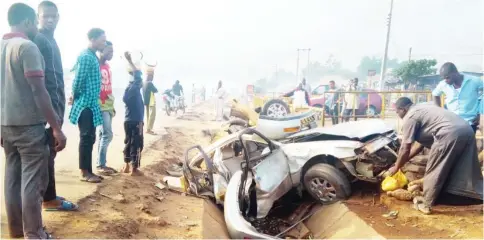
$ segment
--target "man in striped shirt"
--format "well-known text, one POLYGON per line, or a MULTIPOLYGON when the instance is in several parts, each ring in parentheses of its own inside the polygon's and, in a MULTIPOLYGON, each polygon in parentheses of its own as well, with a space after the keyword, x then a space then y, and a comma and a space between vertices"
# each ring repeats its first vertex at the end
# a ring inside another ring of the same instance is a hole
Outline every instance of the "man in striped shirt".
MULTIPOLYGON (((57 6, 53 2, 47 1, 42 1, 38 7, 38 16, 40 29, 34 40, 40 51, 44 59, 45 65, 45 84, 50 96, 53 108, 59 118, 61 126, 63 122, 65 109, 65 95, 63 75, 63 70, 60 51, 55 39, 54 34, 59 18, 57 6)), ((48 185, 44 195, 43 204, 44 209, 51 211, 70 211, 79 209, 76 205, 66 200, 62 197, 56 194, 54 161, 56 156, 55 145, 53 138, 53 132, 50 126, 47 131, 49 137, 50 151, 50 156, 48 165, 49 175, 48 185)))
POLYGON ((106 38, 104 30, 97 28, 93 28, 88 33, 89 47, 81 53, 77 60, 75 68, 75 77, 73 81, 72 92, 72 108, 69 115, 69 119, 72 124, 78 125, 80 131, 79 154, 79 167, 81 171, 81 181, 92 183, 101 183, 102 177, 95 175, 92 168, 92 153, 96 135, 95 129, 103 123, 99 102, 101 87, 101 75, 99 61, 96 55, 96 51, 103 51, 106 45, 106 38))

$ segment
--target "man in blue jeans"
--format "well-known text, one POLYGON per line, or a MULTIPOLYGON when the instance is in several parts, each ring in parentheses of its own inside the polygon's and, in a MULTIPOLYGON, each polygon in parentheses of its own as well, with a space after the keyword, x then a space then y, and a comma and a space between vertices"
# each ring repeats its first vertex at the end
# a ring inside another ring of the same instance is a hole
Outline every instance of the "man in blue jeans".
POLYGON ((113 137, 112 126, 112 119, 115 115, 114 102, 114 97, 112 93, 112 75, 109 64, 107 62, 111 60, 113 56, 113 47, 111 41, 106 41, 106 46, 100 55, 100 67, 102 80, 101 87, 100 100, 100 104, 101 112, 103 120, 103 124, 99 128, 99 140, 98 151, 99 151, 97 163, 97 173, 101 175, 109 175, 117 172, 112 168, 106 166, 107 149, 113 137))

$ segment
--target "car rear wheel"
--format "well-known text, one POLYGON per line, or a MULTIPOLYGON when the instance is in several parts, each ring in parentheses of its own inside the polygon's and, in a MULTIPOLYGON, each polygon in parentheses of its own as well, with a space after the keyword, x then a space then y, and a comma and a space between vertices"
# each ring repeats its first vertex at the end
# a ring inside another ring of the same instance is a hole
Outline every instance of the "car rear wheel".
POLYGON ((323 204, 328 204, 336 202, 340 200, 347 199, 351 194, 351 187, 349 182, 345 175, 342 172, 331 165, 323 163, 320 163, 313 166, 307 170, 303 177, 303 183, 305 188, 311 196, 323 204))
MULTIPOLYGON (((319 121, 322 117, 322 113, 323 114, 329 113, 327 111, 327 106, 324 106, 324 111, 320 112, 319 110, 317 113, 317 118, 319 121)), ((319 104, 316 104, 312 106, 318 108, 323 109, 323 106, 319 104)))
POLYGON ((278 118, 283 117, 289 114, 290 113, 290 109, 287 103, 280 99, 272 99, 265 104, 263 108, 262 115, 265 115, 271 117, 278 118))

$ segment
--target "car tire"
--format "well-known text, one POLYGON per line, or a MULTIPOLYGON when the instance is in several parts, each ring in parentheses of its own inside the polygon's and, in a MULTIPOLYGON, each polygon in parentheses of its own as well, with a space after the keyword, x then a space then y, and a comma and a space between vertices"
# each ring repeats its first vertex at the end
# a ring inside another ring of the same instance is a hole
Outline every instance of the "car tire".
POLYGON ((314 106, 312 107, 323 108, 323 106, 319 104, 315 104, 316 105, 312 105, 314 106))
POLYGON ((319 104, 316 104, 312 106, 318 108, 323 109, 323 111, 320 112, 319 110, 317 113, 317 120, 320 120, 322 118, 322 114, 327 114, 327 106, 324 106, 324 110, 323 108, 323 106, 319 104))
POLYGON ((319 163, 314 165, 305 172, 303 178, 303 183, 306 190, 311 196, 322 204, 330 204, 342 200, 347 199, 351 194, 351 186, 348 179, 346 177, 343 172, 342 172, 333 166, 325 163, 319 163))
POLYGON ((372 105, 370 105, 365 111, 365 115, 370 118, 372 117, 376 117, 378 115, 377 112, 376 107, 372 105))
POLYGON ((278 117, 282 117, 289 114, 290 113, 290 109, 287 103, 280 99, 273 99, 271 100, 270 100, 263 106, 262 115, 264 115, 277 118, 278 117), (282 111, 285 111, 285 113, 277 113, 277 115, 274 115, 274 113, 272 113, 273 108, 277 108, 282 111))

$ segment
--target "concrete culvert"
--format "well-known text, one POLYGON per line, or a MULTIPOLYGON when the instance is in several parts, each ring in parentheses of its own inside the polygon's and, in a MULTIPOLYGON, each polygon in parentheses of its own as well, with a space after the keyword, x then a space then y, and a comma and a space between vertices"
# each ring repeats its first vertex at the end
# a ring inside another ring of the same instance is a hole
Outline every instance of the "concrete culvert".
MULTIPOLYGON (((375 230, 356 214, 349 209, 346 205, 341 202, 335 202, 337 203, 326 205, 319 205, 313 208, 314 214, 302 223, 311 232, 311 238, 321 239, 326 238, 338 238, 353 239, 357 238, 374 239, 384 239, 384 237, 379 234, 375 230)), ((204 239, 229 239, 230 237, 227 229, 225 223, 223 211, 212 202, 208 200, 205 200, 202 221, 202 235, 204 239)))

